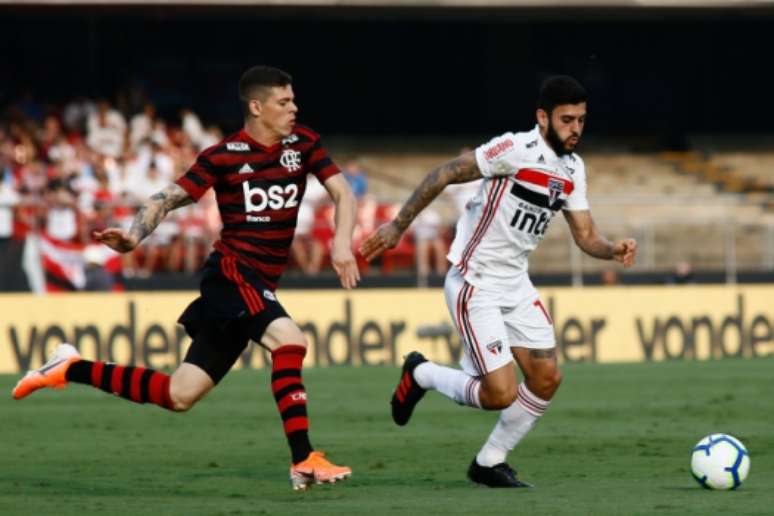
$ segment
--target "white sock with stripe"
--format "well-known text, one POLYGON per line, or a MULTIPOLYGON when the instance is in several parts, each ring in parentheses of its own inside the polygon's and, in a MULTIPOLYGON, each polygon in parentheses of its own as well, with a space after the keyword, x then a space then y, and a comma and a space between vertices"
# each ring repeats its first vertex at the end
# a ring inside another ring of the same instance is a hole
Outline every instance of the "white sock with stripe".
POLYGON ((413 376, 421 388, 435 390, 459 404, 477 408, 481 408, 479 396, 480 388, 480 380, 467 374, 461 370, 443 366, 428 361, 417 366, 414 370, 413 376))
POLYGON ((531 393, 525 384, 521 383, 518 387, 518 395, 516 401, 506 409, 502 410, 498 422, 484 445, 477 455, 476 461, 480 466, 490 467, 505 462, 507 455, 522 439, 532 428, 548 407, 550 401, 543 400, 531 393))

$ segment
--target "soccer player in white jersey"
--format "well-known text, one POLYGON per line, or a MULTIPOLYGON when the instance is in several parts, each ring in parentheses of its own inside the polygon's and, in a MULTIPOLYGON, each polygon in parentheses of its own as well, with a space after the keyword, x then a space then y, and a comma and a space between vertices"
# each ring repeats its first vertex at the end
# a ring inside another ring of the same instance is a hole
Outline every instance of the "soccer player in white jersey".
POLYGON ((415 218, 447 185, 484 179, 477 195, 469 201, 457 225, 456 236, 448 256, 452 265, 445 279, 445 294, 448 308, 463 343, 462 370, 441 366, 414 352, 406 356, 401 377, 392 399, 392 416, 397 425, 405 425, 426 390, 435 390, 464 406, 501 411, 497 424, 468 469, 468 477, 476 483, 492 487, 529 487, 506 462, 506 457, 546 411, 560 383, 552 321, 527 273, 527 255, 538 245, 555 214, 561 210, 580 249, 595 258, 620 261, 626 268, 634 263, 638 244, 632 238, 611 242, 600 234, 592 218, 586 196, 585 164, 574 151, 585 127, 587 93, 581 84, 569 76, 553 76, 541 85, 536 113, 537 125, 531 132, 507 133, 431 171, 408 199, 394 220, 381 226, 361 245, 361 252, 368 261, 395 245, 415 218), (514 358, 524 377, 519 384, 512 363, 514 358))

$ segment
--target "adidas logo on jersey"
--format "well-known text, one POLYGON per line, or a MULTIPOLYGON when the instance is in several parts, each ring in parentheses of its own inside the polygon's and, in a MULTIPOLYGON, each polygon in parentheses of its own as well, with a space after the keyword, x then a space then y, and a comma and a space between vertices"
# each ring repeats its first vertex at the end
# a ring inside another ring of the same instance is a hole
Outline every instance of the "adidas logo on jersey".
POLYGON ((537 162, 540 163, 545 164, 545 160, 543 155, 541 154, 538 159, 537 162))
POLYGON ((250 166, 250 165, 246 163, 238 170, 239 174, 246 174, 253 173, 254 171, 250 166))
POLYGON ((248 144, 244 142, 227 142, 226 145, 227 150, 232 151, 242 152, 249 151, 250 149, 248 144))

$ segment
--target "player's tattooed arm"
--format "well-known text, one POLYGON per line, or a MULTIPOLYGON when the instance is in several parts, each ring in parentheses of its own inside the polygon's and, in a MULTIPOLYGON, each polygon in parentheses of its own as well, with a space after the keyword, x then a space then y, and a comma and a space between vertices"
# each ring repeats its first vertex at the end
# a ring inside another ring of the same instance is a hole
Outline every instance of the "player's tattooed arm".
POLYGON ((430 172, 415 190, 395 218, 394 223, 401 232, 405 231, 420 212, 450 184, 470 182, 483 177, 477 165, 474 152, 467 152, 452 160, 441 165, 430 172))
POLYGON ((383 224, 363 242, 360 248, 360 252, 365 259, 369 261, 388 249, 394 248, 400 240, 402 234, 421 211, 434 199, 439 195, 448 184, 469 182, 483 177, 477 165, 474 152, 468 152, 432 170, 415 190, 403 206, 393 221, 383 224))
POLYGON ((571 211, 565 210, 564 214, 574 239, 579 248, 591 256, 600 259, 620 261, 626 267, 633 265, 636 259, 637 247, 637 241, 630 238, 611 242, 600 233, 593 219, 589 210, 583 210, 571 211))
POLYGON ((193 201, 188 193, 178 185, 174 183, 150 197, 138 210, 128 232, 118 228, 109 228, 103 231, 94 231, 94 238, 117 251, 122 252, 128 252, 132 250, 155 229, 169 212, 175 209, 192 203, 193 201))

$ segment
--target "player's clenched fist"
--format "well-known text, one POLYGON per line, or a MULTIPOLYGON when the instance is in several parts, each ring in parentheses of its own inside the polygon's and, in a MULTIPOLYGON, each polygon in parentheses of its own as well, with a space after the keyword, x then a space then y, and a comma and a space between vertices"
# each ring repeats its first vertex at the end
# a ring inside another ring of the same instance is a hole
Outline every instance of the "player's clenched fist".
POLYGON ((360 248, 361 255, 368 261, 369 261, 381 254, 384 250, 394 248, 400 239, 402 232, 393 221, 382 225, 363 242, 360 248))
POLYGON ((103 231, 94 231, 92 235, 95 240, 106 245, 115 250, 123 253, 131 251, 137 246, 138 242, 127 234, 124 230, 117 228, 108 228, 103 231))
POLYGON ((615 242, 613 250, 614 258, 615 260, 621 262, 626 268, 634 265, 636 259, 637 247, 637 242, 633 239, 626 239, 615 242))

